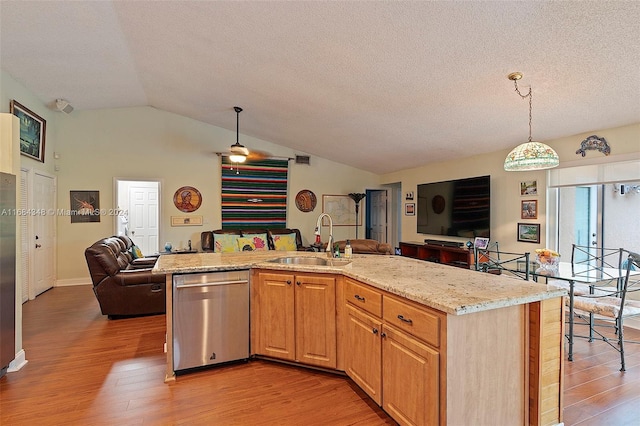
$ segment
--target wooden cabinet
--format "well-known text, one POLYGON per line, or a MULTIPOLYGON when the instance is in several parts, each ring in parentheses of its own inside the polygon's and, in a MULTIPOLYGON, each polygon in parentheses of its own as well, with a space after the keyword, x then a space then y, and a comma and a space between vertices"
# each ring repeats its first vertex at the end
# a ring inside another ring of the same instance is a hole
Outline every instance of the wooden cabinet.
POLYGON ((380 337, 382 326, 381 320, 373 317, 350 305, 347 305, 345 337, 346 344, 345 359, 345 371, 349 377, 375 401, 378 405, 382 405, 382 349, 382 343, 380 337))
POLYGON ((437 425, 439 421, 439 411, 440 407, 439 398, 439 352, 405 333, 385 324, 383 325, 382 342, 383 362, 382 366, 383 388, 383 409, 399 423, 405 425, 437 425))
POLYGON ((433 311, 385 294, 347 278, 345 282, 346 319, 345 332, 345 373, 401 425, 439 425, 440 413, 440 357, 439 348, 441 336, 442 315, 433 311))
POLYGON ((256 354, 328 368, 336 369, 336 330, 335 299, 335 276, 323 274, 295 274, 272 271, 260 271, 253 274, 252 283, 252 352, 256 354))
POLYGON ((460 247, 425 243, 400 242, 399 245, 402 256, 454 266, 465 268, 472 268, 474 265, 474 260, 473 251, 469 249, 460 247))

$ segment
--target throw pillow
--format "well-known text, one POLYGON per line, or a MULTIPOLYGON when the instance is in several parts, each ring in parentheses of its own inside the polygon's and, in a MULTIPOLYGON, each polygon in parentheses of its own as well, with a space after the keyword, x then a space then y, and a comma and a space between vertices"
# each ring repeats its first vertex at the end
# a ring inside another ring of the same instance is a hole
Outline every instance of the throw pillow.
POLYGON ((230 234, 214 234, 214 252, 238 252, 239 250, 237 241, 240 235, 230 234))
POLYGON ((282 235, 273 235, 275 250, 286 251, 296 251, 297 249, 296 240, 296 236, 295 232, 290 234, 282 235))
POLYGON ((131 249, 131 252, 134 259, 141 258, 143 258, 144 257, 141 251, 137 245, 133 245, 131 249))
POLYGON ((252 251, 256 250, 256 247, 252 238, 241 237, 237 239, 237 242, 239 251, 252 251))
POLYGON ((254 249, 259 251, 262 250, 269 250, 267 234, 266 233, 256 234, 243 233, 243 237, 253 240, 254 249))

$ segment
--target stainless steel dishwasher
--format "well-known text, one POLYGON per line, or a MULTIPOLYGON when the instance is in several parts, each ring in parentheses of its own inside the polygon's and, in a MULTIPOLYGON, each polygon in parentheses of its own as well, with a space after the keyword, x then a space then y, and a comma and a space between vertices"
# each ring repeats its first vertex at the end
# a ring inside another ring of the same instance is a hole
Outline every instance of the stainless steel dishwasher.
POLYGON ((173 276, 173 370, 177 371, 249 358, 249 270, 183 274, 173 276))

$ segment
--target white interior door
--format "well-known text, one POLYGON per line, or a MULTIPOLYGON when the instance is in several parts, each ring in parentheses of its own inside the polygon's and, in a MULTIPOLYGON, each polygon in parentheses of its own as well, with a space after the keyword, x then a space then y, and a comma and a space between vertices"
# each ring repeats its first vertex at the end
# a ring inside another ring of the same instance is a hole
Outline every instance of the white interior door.
POLYGON ((370 237, 368 238, 381 242, 387 242, 387 190, 381 190, 379 191, 370 191, 370 237))
POLYGON ((33 225, 33 237, 31 242, 33 246, 33 261, 30 266, 32 270, 33 282, 33 288, 28 289, 30 299, 53 287, 55 278, 55 223, 56 195, 56 186, 55 177, 46 175, 35 171, 33 182, 33 210, 40 213, 32 215, 33 225))
POLYGON ((128 208, 129 212, 128 225, 130 236, 141 250, 143 254, 157 253, 159 249, 159 196, 158 182, 131 182, 128 192, 129 196, 129 204, 128 208))

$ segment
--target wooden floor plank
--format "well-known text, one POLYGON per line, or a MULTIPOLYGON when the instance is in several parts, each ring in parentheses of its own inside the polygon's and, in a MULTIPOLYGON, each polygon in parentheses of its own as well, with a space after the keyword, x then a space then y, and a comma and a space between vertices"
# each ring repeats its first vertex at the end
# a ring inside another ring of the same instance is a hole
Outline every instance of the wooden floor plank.
MULTIPOLYGON (((17 372, 8 374, 0 380, 0 424, 5 425, 255 425, 362 425, 391 425, 396 424, 347 377, 260 360, 223 366, 179 376, 175 383, 164 384, 166 356, 163 352, 166 318, 162 315, 112 320, 102 316, 90 287, 63 287, 53 289, 23 305, 23 338, 28 364, 17 372)), ((565 363, 564 410, 564 425, 636 425, 640 414, 640 345, 627 345, 627 372, 620 372, 619 354, 602 342, 577 339, 574 348, 574 361, 565 363)), ((625 336, 640 341, 640 331, 628 329, 625 336)))

